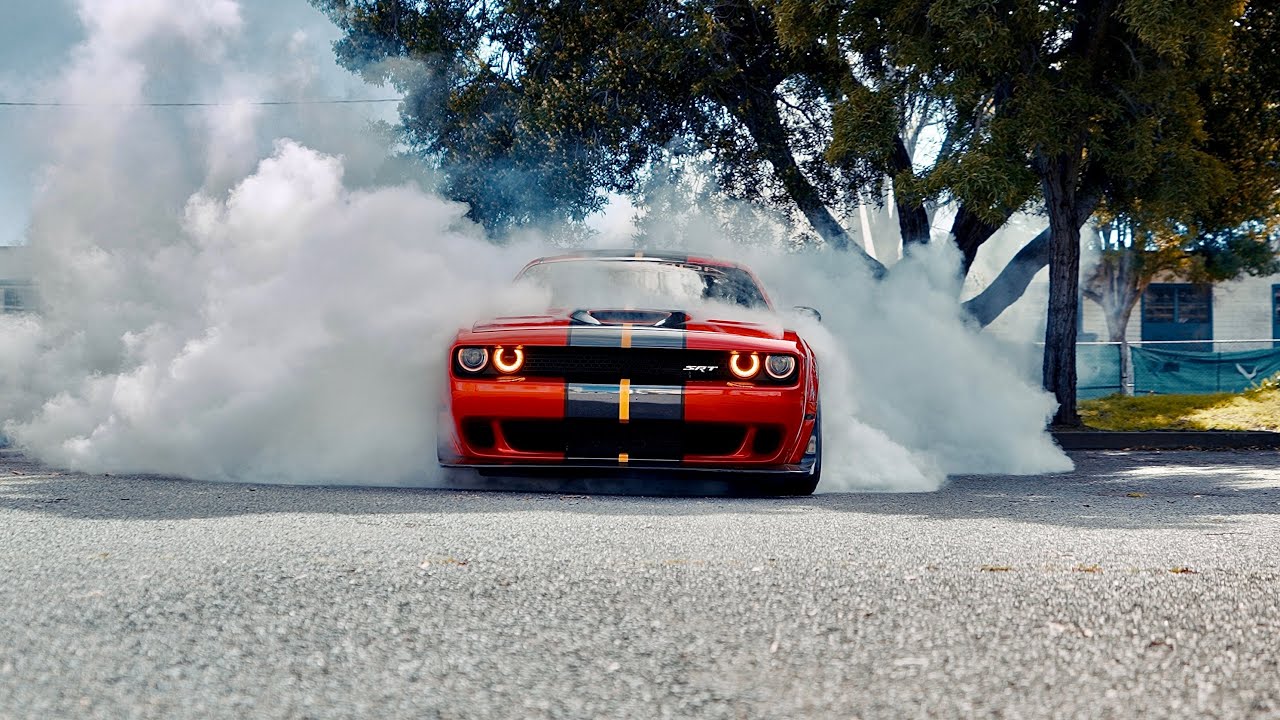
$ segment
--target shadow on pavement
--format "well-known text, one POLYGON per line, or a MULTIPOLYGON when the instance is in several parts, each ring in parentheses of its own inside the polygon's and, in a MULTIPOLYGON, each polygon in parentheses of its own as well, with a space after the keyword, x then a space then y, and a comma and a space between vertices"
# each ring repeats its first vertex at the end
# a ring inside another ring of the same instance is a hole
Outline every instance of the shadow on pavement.
POLYGON ((1040 476, 957 476, 936 493, 825 493, 799 498, 743 498, 726 495, 732 489, 717 483, 692 488, 687 485, 656 486, 650 482, 553 481, 470 479, 442 488, 333 487, 215 483, 165 477, 91 475, 54 471, 9 451, 0 454, 0 511, 43 512, 73 519, 155 521, 282 513, 371 514, 447 514, 521 512, 557 512, 617 516, 840 512, 921 517, 938 520, 985 519, 1086 528, 1218 527, 1230 516, 1280 513, 1280 454, 1273 452, 1074 452, 1075 472, 1040 476))

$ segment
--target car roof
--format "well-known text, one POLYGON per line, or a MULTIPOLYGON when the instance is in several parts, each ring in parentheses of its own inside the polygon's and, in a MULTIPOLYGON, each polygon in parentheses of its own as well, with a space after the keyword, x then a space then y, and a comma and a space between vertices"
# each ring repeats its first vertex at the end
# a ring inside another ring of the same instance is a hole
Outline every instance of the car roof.
POLYGON ((772 308, 772 302, 759 279, 748 267, 732 261, 660 250, 627 248, 625 249, 603 249, 581 250, 562 255, 537 258, 529 263, 517 274, 517 278, 524 275, 530 268, 540 265, 583 260, 596 260, 664 263, 671 263, 695 267, 707 267, 736 270, 748 276, 764 302, 765 307, 772 308))
POLYGON ((742 269, 747 270, 744 266, 734 262, 703 256, 695 256, 671 251, 627 248, 625 249, 604 249, 582 250, 562 255, 542 257, 531 261, 528 266, 546 263, 590 259, 647 261, 742 269))

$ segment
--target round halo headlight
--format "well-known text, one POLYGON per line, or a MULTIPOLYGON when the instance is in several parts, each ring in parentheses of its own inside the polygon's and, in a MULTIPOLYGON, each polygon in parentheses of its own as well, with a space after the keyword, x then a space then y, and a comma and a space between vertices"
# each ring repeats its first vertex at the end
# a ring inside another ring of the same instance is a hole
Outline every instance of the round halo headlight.
POLYGON ((761 364, 760 356, 756 353, 743 354, 733 350, 730 355, 729 365, 732 373, 737 377, 745 380, 755 377, 759 372, 761 364))
POLYGON ((489 354, 487 349, 478 347, 466 347, 458 350, 457 355, 457 360, 459 365, 468 372, 477 373, 484 369, 488 362, 489 354))
POLYGON ((497 346, 494 350, 493 363, 496 369, 502 373, 506 374, 515 373, 523 366, 524 358, 523 350, 521 346, 517 346, 513 348, 505 349, 501 346, 497 346))
POLYGON ((770 377, 778 380, 782 380, 791 376, 795 370, 796 366, 796 362, 795 358, 789 355, 770 355, 766 357, 765 366, 766 371, 770 377))

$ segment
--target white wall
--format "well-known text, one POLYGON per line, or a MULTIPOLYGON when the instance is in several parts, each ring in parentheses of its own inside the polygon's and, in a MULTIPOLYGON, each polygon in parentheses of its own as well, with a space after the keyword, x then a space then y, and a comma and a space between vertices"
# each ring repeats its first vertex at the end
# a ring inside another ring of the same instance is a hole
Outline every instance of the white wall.
MULTIPOLYGON (((1273 334, 1272 321, 1272 285, 1280 282, 1280 276, 1266 277, 1246 277, 1234 282, 1217 284, 1213 291, 1213 331, 1215 340, 1271 339, 1273 334)), ((1218 347, 1217 350, 1244 349, 1253 349, 1254 346, 1218 347)))
MULTIPOLYGON (((1107 341, 1109 337, 1104 313, 1100 305, 1085 298, 1082 305, 1082 333, 1097 335, 1092 340, 1103 342, 1107 341)), ((1132 311, 1126 330, 1126 339, 1133 343, 1141 340, 1141 300, 1132 311)))
POLYGON ((24 246, 0 246, 0 281, 17 282, 26 282, 30 280, 32 273, 29 248, 24 246))

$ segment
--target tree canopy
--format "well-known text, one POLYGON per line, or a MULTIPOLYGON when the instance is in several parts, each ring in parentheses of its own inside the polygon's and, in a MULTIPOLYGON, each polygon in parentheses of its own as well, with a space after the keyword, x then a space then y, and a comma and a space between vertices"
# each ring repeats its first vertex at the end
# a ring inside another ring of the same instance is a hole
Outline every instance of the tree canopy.
POLYGON ((850 65, 813 42, 781 39, 772 4, 742 0, 638 0, 547 3, 377 0, 313 0, 345 31, 336 48, 340 62, 374 83, 390 82, 405 93, 405 140, 412 150, 446 169, 448 193, 471 204, 473 217, 495 230, 552 217, 580 217, 599 207, 601 190, 635 192, 653 161, 677 145, 710 155, 720 188, 733 197, 772 205, 800 214, 827 245, 858 252, 839 219, 862 201, 879 202, 892 180, 906 241, 927 242, 929 231, 922 195, 907 193, 913 160, 900 130, 925 108, 885 108, 874 120, 884 132, 878 149, 857 153, 835 151, 832 127, 837 112, 848 124, 853 107, 833 102, 850 65), (507 179, 497 188, 490 187, 496 175, 507 179))

